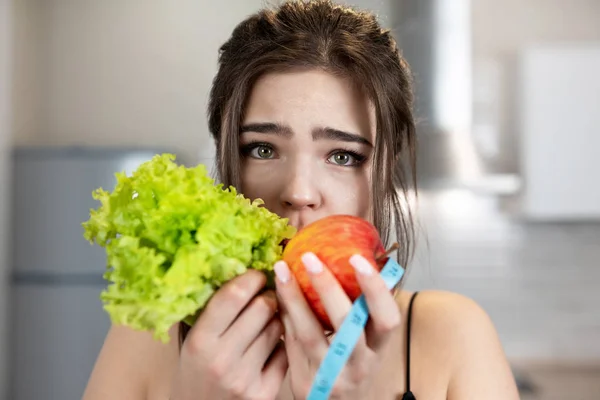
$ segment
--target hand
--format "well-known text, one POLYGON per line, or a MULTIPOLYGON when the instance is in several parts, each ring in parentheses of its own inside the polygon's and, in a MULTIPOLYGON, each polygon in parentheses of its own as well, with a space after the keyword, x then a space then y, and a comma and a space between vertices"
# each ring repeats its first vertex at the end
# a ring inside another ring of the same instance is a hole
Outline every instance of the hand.
MULTIPOLYGON (((335 383, 330 399, 361 399, 370 398, 375 375, 372 371, 377 371, 384 352, 394 331, 400 324, 400 314, 397 304, 382 278, 365 258, 359 255, 351 257, 350 261, 355 269, 358 282, 365 296, 370 313, 370 319, 367 325, 366 334, 362 335, 348 361, 335 383)), ((322 327, 311 310, 285 262, 281 261, 274 266, 277 276, 277 292, 280 299, 280 310, 285 329, 285 346, 288 357, 291 388, 296 399, 306 399, 317 371, 329 347, 329 343, 322 327)), ((319 295, 335 330, 338 330, 353 304, 334 276, 313 253, 306 253, 302 258, 314 288, 319 295)))
POLYGON ((284 348, 278 344, 283 333, 283 325, 275 315, 277 306, 276 297, 273 291, 257 294, 264 286, 266 281, 264 274, 251 270, 227 283, 215 294, 189 333, 182 346, 179 365, 173 384, 172 400, 225 399, 275 399, 278 393, 287 369, 287 358, 284 348))

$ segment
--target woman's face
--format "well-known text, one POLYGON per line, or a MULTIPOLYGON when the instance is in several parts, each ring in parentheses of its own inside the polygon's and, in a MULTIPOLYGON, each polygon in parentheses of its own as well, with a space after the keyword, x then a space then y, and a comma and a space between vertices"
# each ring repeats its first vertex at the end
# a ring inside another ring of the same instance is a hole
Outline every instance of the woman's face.
POLYGON ((370 188, 371 164, 375 132, 375 116, 373 107, 366 97, 350 81, 319 70, 267 74, 257 81, 248 101, 240 136, 242 160, 242 191, 246 197, 263 199, 267 208, 281 216, 289 219, 293 226, 300 228, 316 220, 334 214, 348 214, 370 219, 370 188))

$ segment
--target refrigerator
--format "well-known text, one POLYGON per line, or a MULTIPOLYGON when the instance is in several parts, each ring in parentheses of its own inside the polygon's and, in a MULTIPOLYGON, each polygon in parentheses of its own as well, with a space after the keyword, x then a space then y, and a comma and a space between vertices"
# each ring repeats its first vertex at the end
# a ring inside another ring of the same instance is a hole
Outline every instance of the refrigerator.
POLYGON ((10 400, 75 400, 81 398, 96 359, 110 326, 110 322, 98 296, 105 285, 102 275, 105 269, 105 254, 103 249, 86 241, 83 237, 82 222, 88 219, 90 209, 98 207, 100 203, 92 198, 92 191, 99 187, 112 191, 116 182, 114 174, 120 171, 130 172, 154 155, 169 150, 159 149, 127 150, 71 148, 17 148, 13 154, 11 237, 10 350, 10 400))

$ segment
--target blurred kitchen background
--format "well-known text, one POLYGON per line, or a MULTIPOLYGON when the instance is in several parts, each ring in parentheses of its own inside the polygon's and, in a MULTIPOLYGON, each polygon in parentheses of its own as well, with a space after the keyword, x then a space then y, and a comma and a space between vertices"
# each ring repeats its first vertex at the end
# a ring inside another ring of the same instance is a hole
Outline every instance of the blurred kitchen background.
MULTIPOLYGON (((600 0, 357 0, 347 2, 377 12, 386 26, 392 29, 416 75, 419 122, 419 194, 420 244, 406 284, 409 289, 432 288, 457 291, 476 299, 489 313, 497 327, 525 399, 600 399, 600 134, 600 0)), ((90 191, 98 186, 111 187, 116 170, 130 170, 156 152, 173 151, 184 164, 205 163, 212 167, 214 148, 207 131, 205 112, 208 92, 216 67, 217 49, 240 20, 268 2, 261 0, 0 0, 0 399, 23 400, 79 399, 109 324, 97 296, 102 288, 103 253, 82 240, 80 226, 93 202, 90 191)))

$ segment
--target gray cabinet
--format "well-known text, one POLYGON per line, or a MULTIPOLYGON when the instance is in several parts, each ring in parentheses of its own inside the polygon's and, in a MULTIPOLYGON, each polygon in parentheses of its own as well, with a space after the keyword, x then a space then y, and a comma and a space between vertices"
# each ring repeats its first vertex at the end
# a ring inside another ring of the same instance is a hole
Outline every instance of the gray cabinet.
POLYGON ((85 241, 81 224, 88 218, 90 209, 100 205, 91 196, 93 190, 99 186, 111 191, 115 183, 114 172, 131 171, 160 151, 40 148, 20 148, 13 153, 12 205, 11 220, 12 226, 10 352, 11 359, 10 374, 10 400, 73 400, 80 399, 110 324, 109 318, 102 308, 99 294, 105 285, 102 276, 105 266, 104 250, 85 241))

